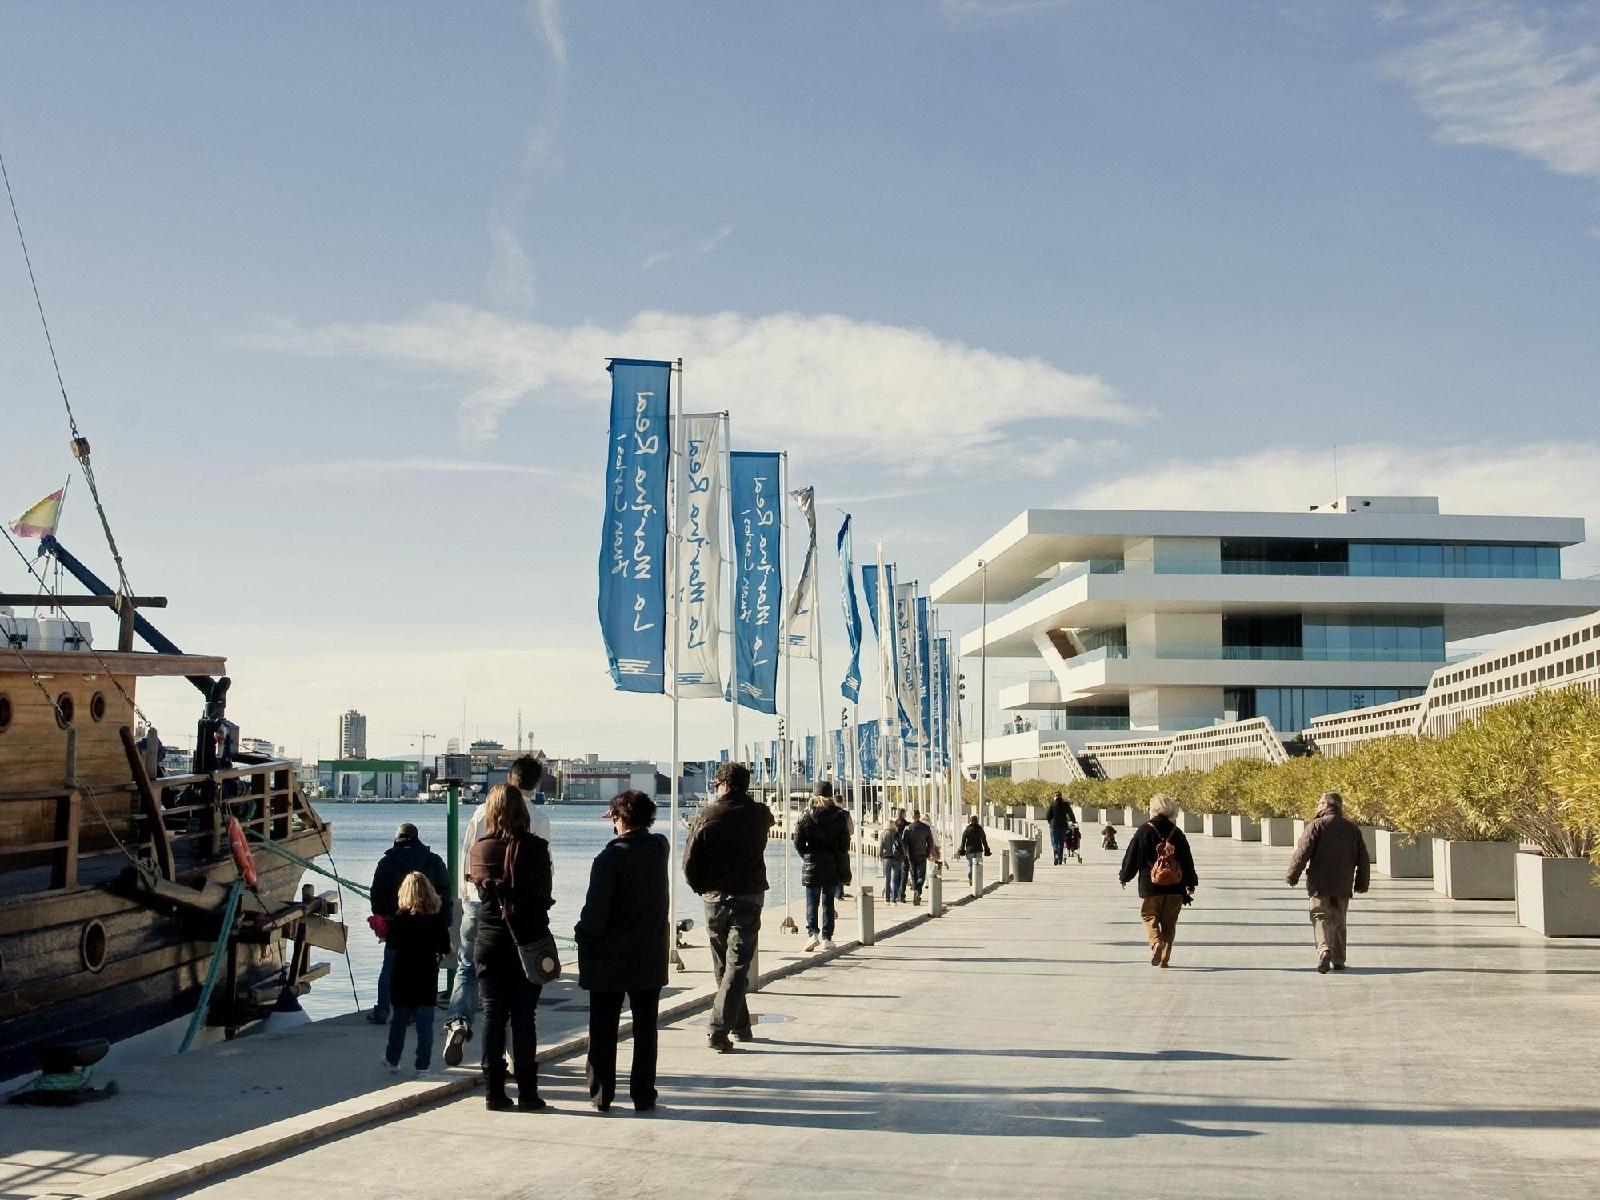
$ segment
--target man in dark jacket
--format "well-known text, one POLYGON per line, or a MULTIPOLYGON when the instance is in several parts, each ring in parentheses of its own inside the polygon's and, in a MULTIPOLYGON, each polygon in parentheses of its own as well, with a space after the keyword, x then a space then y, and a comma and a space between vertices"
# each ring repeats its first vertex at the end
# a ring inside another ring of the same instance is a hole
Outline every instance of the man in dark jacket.
POLYGON ((1343 816, 1341 794, 1330 792, 1322 795, 1316 814, 1303 833, 1287 873, 1286 882, 1294 887, 1304 873, 1309 896, 1310 918, 1314 928, 1318 953, 1317 971, 1345 970, 1347 918, 1351 895, 1368 891, 1370 872, 1370 857, 1359 827, 1343 816))
POLYGON ((913 809, 912 819, 903 832, 903 841, 913 896, 912 904, 920 904, 922 892, 925 885, 928 860, 934 849, 935 837, 932 829, 924 819, 920 811, 913 809))
POLYGON ((1046 812, 1046 819, 1050 829, 1054 865, 1062 865, 1064 860, 1065 846, 1068 831, 1072 825, 1076 824, 1076 818, 1072 808, 1061 792, 1057 791, 1046 812))
MULTIPOLYGON (((399 826, 392 846, 385 852, 375 870, 371 887, 371 913, 386 921, 398 911, 398 893, 400 885, 411 871, 421 871, 447 905, 451 896, 448 870, 442 859, 421 842, 416 826, 408 822, 399 826)), ((387 1024, 390 1016, 390 985, 393 968, 393 954, 386 941, 383 963, 378 981, 376 1004, 366 1017, 373 1024, 387 1024)))
POLYGON ((709 1022, 709 1046, 720 1053, 733 1049, 729 1036, 748 1042, 752 1034, 746 995, 755 958, 767 880, 764 859, 768 832, 774 821, 770 810, 749 797, 750 770, 740 762, 720 763, 715 774, 717 799, 705 808, 688 836, 683 869, 689 886, 705 900, 708 934, 717 989, 709 1022))
POLYGON ((1135 832, 1126 849, 1119 876, 1123 888, 1137 875, 1142 918, 1152 954, 1150 965, 1165 968, 1169 964, 1178 916, 1199 883, 1188 841, 1172 820, 1178 804, 1165 794, 1157 793, 1149 802, 1150 819, 1135 832), (1181 872, 1181 879, 1160 884, 1152 879, 1152 871, 1166 846, 1181 872))
POLYGON ((850 823, 847 814, 833 803, 830 784, 822 782, 817 785, 811 806, 797 823, 794 842, 796 851, 802 858, 802 879, 806 901, 807 951, 835 949, 833 938, 836 920, 836 897, 840 884, 849 882, 850 823))

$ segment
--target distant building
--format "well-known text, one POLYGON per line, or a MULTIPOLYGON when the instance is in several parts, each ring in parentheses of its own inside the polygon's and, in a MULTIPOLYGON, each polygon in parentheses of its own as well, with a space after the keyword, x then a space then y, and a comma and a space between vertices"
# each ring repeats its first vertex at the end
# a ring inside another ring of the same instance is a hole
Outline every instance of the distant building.
POLYGON ((555 767, 560 781, 561 797, 564 801, 589 802, 607 801, 624 790, 635 789, 653 796, 659 793, 656 763, 631 760, 602 760, 594 753, 582 757, 557 760, 555 767))
POLYGON ((270 739, 241 737, 239 741, 239 749, 244 752, 268 758, 278 757, 275 745, 270 739))
POLYGON ((339 720, 339 737, 340 759, 364 759, 368 757, 367 742, 367 718, 361 713, 353 709, 342 714, 339 720))
POLYGON ((334 759, 317 762, 317 781, 319 788, 332 797, 350 800, 371 800, 411 798, 417 795, 421 786, 421 768, 417 762, 405 760, 381 760, 361 758, 334 759))

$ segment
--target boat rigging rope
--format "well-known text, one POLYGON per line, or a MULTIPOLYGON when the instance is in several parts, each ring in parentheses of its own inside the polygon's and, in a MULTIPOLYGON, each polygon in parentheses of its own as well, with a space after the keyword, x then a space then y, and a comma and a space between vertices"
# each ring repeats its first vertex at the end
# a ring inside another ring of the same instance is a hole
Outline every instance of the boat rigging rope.
POLYGON ((48 325, 14 195, 5 166, 4 155, 0 152, 0 176, 3 180, 52 363, 71 432, 71 449, 82 470, 116 566, 122 594, 130 597, 135 594, 130 584, 121 554, 99 493, 90 457, 90 444, 82 435, 73 411, 48 325))

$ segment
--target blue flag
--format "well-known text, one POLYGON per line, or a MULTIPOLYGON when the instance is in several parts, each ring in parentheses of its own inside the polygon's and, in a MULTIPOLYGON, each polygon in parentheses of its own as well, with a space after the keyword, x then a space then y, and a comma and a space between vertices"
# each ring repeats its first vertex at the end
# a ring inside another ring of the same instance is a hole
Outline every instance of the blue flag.
POLYGON ((851 516, 846 514, 835 539, 839 560, 845 627, 851 650, 851 657, 841 684, 841 691, 844 697, 854 703, 858 703, 861 680, 860 657, 862 637, 862 624, 852 571, 852 555, 851 516))
POLYGON ((875 780, 881 778, 879 752, 881 727, 879 721, 871 721, 858 727, 858 752, 862 777, 866 780, 875 780))
POLYGON ((805 737, 805 770, 804 777, 807 784, 817 780, 816 767, 816 757, 817 739, 816 735, 807 733, 805 737))
MULTIPOLYGON (((878 611, 879 592, 878 567, 874 564, 866 564, 861 567, 863 591, 865 595, 870 622, 874 637, 881 641, 880 622, 878 611)), ((884 567, 884 587, 891 604, 893 603, 894 570, 893 563, 884 567)))
POLYGON ((848 778, 844 733, 843 728, 831 731, 836 776, 841 781, 848 778))
POLYGON ((932 726, 932 705, 933 699, 931 667, 933 657, 929 625, 929 603, 927 597, 918 597, 916 603, 917 639, 918 644, 917 663, 920 712, 921 745, 925 748, 930 748, 932 726))
POLYGON ((758 712, 776 715, 776 691, 783 599, 781 560, 780 457, 777 453, 732 452, 731 457, 731 498, 735 551, 734 631, 739 703, 758 712))
POLYGON ((598 615, 616 690, 660 694, 665 691, 665 562, 667 538, 666 496, 670 450, 669 394, 671 363, 613 358, 607 367, 613 378, 605 496, 606 503, 599 562, 598 615))

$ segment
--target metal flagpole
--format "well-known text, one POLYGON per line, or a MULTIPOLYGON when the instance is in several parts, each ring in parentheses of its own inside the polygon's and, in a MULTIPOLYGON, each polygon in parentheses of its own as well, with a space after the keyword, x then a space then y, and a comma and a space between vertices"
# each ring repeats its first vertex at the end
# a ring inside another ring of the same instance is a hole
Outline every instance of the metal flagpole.
MULTIPOLYGON (((887 587, 882 543, 875 542, 876 555, 879 626, 878 630, 880 719, 879 724, 880 749, 879 754, 880 805, 885 821, 890 817, 892 809, 887 770, 883 758, 892 745, 886 736, 892 704, 891 697, 897 685, 898 660, 895 645, 896 636, 895 618, 891 608, 893 601, 892 588, 887 587)), ((896 715, 895 728, 898 737, 898 720, 896 715)))
POLYGON ((738 540, 736 526, 731 506, 731 437, 729 415, 726 410, 722 414, 723 467, 722 476, 723 503, 726 521, 729 556, 725 561, 728 569, 725 573, 729 581, 729 605, 726 611, 734 616, 729 622, 731 720, 731 737, 730 758, 738 759, 742 754, 739 738, 740 680, 737 641, 737 570, 738 540))
POLYGON ((684 499, 684 482, 677 463, 681 455, 685 469, 687 464, 682 393, 683 360, 680 356, 675 367, 678 380, 676 425, 669 456, 673 493, 671 510, 672 527, 668 542, 671 552, 669 556, 670 586, 673 602, 671 627, 673 638, 671 661, 672 666, 671 711, 672 774, 670 779, 668 901, 667 937, 670 960, 681 970, 685 967, 676 949, 676 870, 670 866, 678 861, 676 849, 679 824, 679 805, 682 768, 680 758, 680 674, 682 646, 681 611, 682 600, 679 561, 681 555, 684 499))
MULTIPOLYGON (((850 773, 855 803, 854 873, 858 897, 863 883, 864 790, 860 757, 859 736, 859 702, 853 702, 849 710, 850 718, 848 736, 850 740, 844 748, 847 760, 851 765, 850 773)), ((841 719, 842 725, 846 714, 842 710, 841 719)))
MULTIPOLYGON (((793 757, 790 744, 792 721, 791 695, 792 675, 792 659, 790 653, 788 604, 781 588, 778 600, 784 614, 779 640, 784 681, 784 699, 779 733, 780 751, 784 757, 779 779, 782 790, 784 881, 785 917, 779 928, 787 932, 799 932, 792 914, 790 884, 790 868, 792 833, 790 817, 793 757)), ((788 453, 783 450, 780 461, 780 496, 783 573, 787 585, 792 586, 788 509, 784 500, 788 494, 788 453)))
MULTIPOLYGON (((812 605, 812 633, 817 669, 820 753, 818 778, 831 777, 837 787, 844 773, 844 764, 834 763, 832 772, 828 771, 829 757, 829 741, 826 714, 826 691, 821 629, 822 623, 821 601, 812 605)), ((813 491, 812 547, 809 551, 813 566, 812 591, 814 596, 820 598, 822 591, 820 584, 820 557, 815 548, 815 496, 813 491)))
POLYGON ((921 622, 918 618, 919 583, 913 580, 909 615, 912 634, 912 656, 916 680, 915 699, 916 711, 912 716, 912 724, 916 734, 917 747, 916 764, 916 793, 918 806, 926 817, 928 804, 926 785, 926 774, 927 739, 921 717, 926 681, 921 668, 923 647, 922 642, 921 622))
POLYGON ((987 642, 987 601, 986 562, 981 560, 977 563, 981 574, 981 589, 980 648, 982 652, 980 663, 980 698, 976 723, 979 736, 979 768, 977 801, 980 825, 989 821, 985 802, 987 718, 986 703, 987 642))

